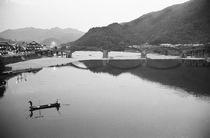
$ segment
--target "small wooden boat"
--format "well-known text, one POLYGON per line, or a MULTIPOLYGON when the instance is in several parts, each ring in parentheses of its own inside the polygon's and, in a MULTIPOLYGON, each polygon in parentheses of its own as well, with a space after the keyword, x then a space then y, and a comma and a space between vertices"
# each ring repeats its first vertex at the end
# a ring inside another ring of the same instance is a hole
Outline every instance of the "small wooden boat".
POLYGON ((57 100, 55 103, 54 103, 43 105, 38 106, 34 106, 32 105, 32 101, 29 101, 30 105, 29 109, 30 107, 30 111, 33 111, 43 109, 52 108, 56 108, 58 110, 60 107, 60 102, 59 104, 57 100))

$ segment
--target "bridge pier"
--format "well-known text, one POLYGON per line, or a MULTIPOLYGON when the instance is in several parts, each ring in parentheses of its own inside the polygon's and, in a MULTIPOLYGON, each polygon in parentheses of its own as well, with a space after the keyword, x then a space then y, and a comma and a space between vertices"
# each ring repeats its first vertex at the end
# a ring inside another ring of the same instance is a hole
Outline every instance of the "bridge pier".
POLYGON ((146 58, 147 56, 146 52, 141 52, 141 58, 146 58))
POLYGON ((184 51, 183 51, 180 56, 180 58, 187 58, 187 53, 184 51))
POLYGON ((106 50, 103 50, 103 58, 108 58, 108 52, 110 51, 106 50))
POLYGON ((75 51, 71 51, 67 53, 66 54, 66 58, 72 58, 72 53, 75 51))
POLYGON ((58 51, 55 51, 55 55, 58 56, 58 51))

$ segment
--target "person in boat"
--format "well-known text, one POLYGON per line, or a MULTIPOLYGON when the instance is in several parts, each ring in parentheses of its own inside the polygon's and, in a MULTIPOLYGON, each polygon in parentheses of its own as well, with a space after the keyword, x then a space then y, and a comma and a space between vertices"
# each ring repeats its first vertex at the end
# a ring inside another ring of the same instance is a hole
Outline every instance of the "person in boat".
POLYGON ((32 101, 29 101, 30 107, 32 107, 32 101))
POLYGON ((37 110, 47 108, 51 108, 55 107, 59 109, 60 105, 60 103, 58 103, 58 100, 54 103, 46 105, 34 106, 33 105, 32 101, 29 101, 30 106, 30 110, 37 110))

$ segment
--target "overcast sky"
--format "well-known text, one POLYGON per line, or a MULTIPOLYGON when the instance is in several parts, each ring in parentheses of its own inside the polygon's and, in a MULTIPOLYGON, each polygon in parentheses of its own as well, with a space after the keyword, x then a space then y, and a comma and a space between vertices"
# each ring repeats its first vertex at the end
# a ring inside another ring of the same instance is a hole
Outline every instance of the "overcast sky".
POLYGON ((104 26, 116 22, 120 23, 129 21, 137 18, 146 13, 159 10, 171 5, 188 1, 189 0, 0 0, 0 31, 11 29, 27 27, 48 28, 56 27, 65 28, 69 27, 77 29, 85 32, 89 30, 90 28, 98 26, 104 26))

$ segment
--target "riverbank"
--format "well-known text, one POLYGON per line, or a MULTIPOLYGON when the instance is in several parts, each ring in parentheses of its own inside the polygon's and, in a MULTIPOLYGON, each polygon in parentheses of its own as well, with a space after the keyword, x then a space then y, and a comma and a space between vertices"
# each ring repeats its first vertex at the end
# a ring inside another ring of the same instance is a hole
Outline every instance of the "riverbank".
POLYGON ((40 55, 38 55, 34 53, 30 53, 23 55, 19 55, 5 56, 1 56, 2 63, 3 62, 6 66, 8 64, 20 62, 34 59, 42 58, 42 56, 40 55))
POLYGON ((36 68, 40 68, 52 66, 64 64, 66 64, 77 60, 70 58, 66 58, 50 57, 45 57, 47 58, 42 58, 29 60, 15 63, 5 65, 7 66, 5 67, 10 67, 12 71, 18 70, 31 69, 36 68))

